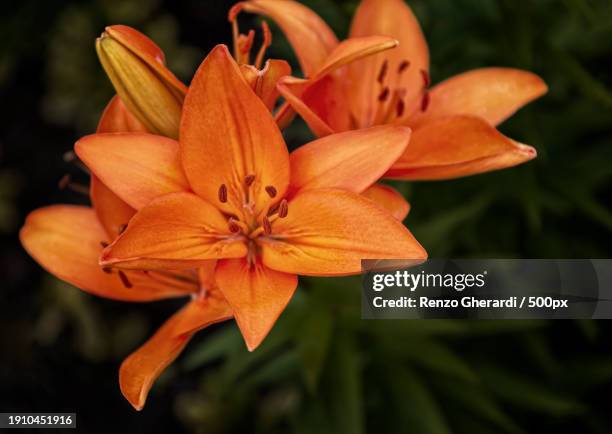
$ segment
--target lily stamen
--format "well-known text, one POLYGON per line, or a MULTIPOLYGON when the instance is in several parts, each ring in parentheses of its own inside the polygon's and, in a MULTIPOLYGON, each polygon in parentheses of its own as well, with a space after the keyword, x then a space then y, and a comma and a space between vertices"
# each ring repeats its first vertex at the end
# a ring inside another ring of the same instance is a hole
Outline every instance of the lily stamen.
POLYGON ((125 273, 123 271, 119 271, 118 274, 123 286, 129 289, 133 287, 132 283, 130 281, 127 277, 125 273))
POLYGON ((403 73, 410 65, 411 64, 410 61, 406 60, 403 60, 399 65, 397 71, 398 75, 403 73))
POLYGON ((278 210, 278 217, 281 218, 285 218, 288 214, 288 201, 285 199, 283 199, 280 203, 278 210))
POLYGON ((235 234, 241 232, 241 228, 236 219, 232 218, 231 217, 228 221, 228 225, 230 232, 235 233, 235 234))
POLYGON ((218 198, 221 203, 226 203, 228 199, 227 196, 227 187, 225 184, 221 184, 221 185, 218 192, 218 198))
POLYGON ((424 83, 424 87, 427 88, 430 86, 431 82, 431 80, 429 74, 426 70, 421 69, 420 72, 424 83))
POLYGON ((262 21, 261 25, 262 27, 263 41, 261 46, 259 50, 254 64, 255 68, 260 69, 262 65, 264 57, 268 47, 272 44, 272 35, 268 25, 266 21, 262 21))
POLYGON ((61 190, 68 189, 74 192, 89 196, 89 187, 82 184, 72 182, 70 174, 65 174, 58 183, 58 188, 61 190))
POLYGON ((270 221, 267 216, 264 216, 262 220, 263 230, 264 234, 269 235, 272 233, 272 229, 270 221))
POLYGON ((381 103, 386 101, 387 100, 390 93, 390 91, 389 87, 384 87, 382 91, 379 93, 378 97, 378 101, 381 102, 381 103))
POLYGON ((269 185, 265 187, 265 190, 270 197, 271 198, 272 198, 276 197, 277 193, 277 191, 275 187, 271 185, 269 185))
POLYGON ((255 175, 251 174, 249 175, 247 175, 244 180, 246 186, 249 187, 252 185, 255 179, 255 175))
POLYGON ((381 68, 377 77, 377 82, 381 84, 383 84, 385 79, 388 68, 388 61, 386 60, 382 63, 381 68))
POLYGON ((426 111, 429 105, 430 101, 430 96, 429 91, 425 90, 421 102, 421 111, 424 112, 426 111))
POLYGON ((396 109, 396 116, 397 118, 401 118, 404 112, 405 108, 405 104, 403 100, 401 99, 400 98, 397 102, 396 109))

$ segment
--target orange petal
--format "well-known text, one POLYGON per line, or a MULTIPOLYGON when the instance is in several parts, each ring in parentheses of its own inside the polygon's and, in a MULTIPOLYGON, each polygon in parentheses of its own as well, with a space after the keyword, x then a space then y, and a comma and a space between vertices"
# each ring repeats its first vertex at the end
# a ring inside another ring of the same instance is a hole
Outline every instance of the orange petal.
POLYGON ((170 193, 189 190, 188 184, 181 167, 179 156, 179 146, 177 142, 171 139, 155 135, 139 133, 116 133, 112 134, 98 134, 87 136, 78 141, 75 146, 76 153, 98 178, 122 199, 134 208, 138 209, 145 205, 158 196, 170 193))
POLYGON ((394 217, 400 221, 404 221, 410 210, 410 205, 402 195, 398 191, 391 187, 383 184, 374 184, 362 193, 363 196, 377 203, 391 213, 394 217))
POLYGON ((285 77, 280 80, 277 87, 280 93, 294 110, 302 117, 312 132, 319 137, 324 137, 337 131, 348 129, 348 115, 343 117, 345 118, 344 127, 340 119, 334 129, 330 124, 333 120, 332 115, 345 114, 347 113, 338 107, 344 107, 344 103, 335 90, 337 87, 334 82, 334 77, 328 75, 314 81, 301 79, 292 77, 285 77))
POLYGON ((354 38, 343 41, 330 53, 325 62, 317 71, 314 77, 308 80, 304 80, 288 77, 279 81, 279 91, 295 111, 299 113, 316 135, 320 137, 336 132, 345 131, 352 129, 351 115, 347 99, 346 92, 353 92, 353 89, 346 88, 346 71, 337 70, 341 67, 358 59, 397 46, 397 41, 391 38, 378 36, 370 36, 361 38, 354 38))
POLYGON ((300 3, 290 0, 281 1, 275 0, 250 0, 252 1, 241 2, 242 8, 246 11, 267 16, 274 20, 284 33, 297 56, 303 72, 307 77, 312 76, 323 63, 329 54, 338 43, 336 36, 326 23, 313 11, 300 3))
POLYGON ((251 187, 251 198, 255 200, 255 215, 271 200, 265 190, 267 186, 273 185, 281 198, 285 192, 289 181, 289 160, 287 148, 280 132, 270 112, 245 81, 238 67, 225 46, 219 45, 211 51, 198 70, 192 82, 184 105, 180 141, 183 166, 192 188, 200 196, 229 213, 240 215, 245 212, 244 181, 247 176, 255 174, 255 180, 251 187), (227 203, 220 203, 218 197, 222 183, 227 187, 227 203))
POLYGON ((330 190, 308 190, 301 193, 289 202, 287 217, 275 220, 272 224, 272 235, 260 238, 263 263, 273 269, 289 273, 309 275, 324 275, 329 276, 361 273, 361 259, 398 259, 419 260, 426 257, 426 252, 407 229, 387 211, 370 200, 350 192, 328 189, 330 190))
POLYGON ((388 61, 388 70, 386 76, 386 83, 394 88, 405 89, 408 102, 414 99, 421 90, 424 84, 421 70, 428 71, 429 67, 429 56, 427 44, 417 19, 408 5, 402 0, 363 0, 357 10, 353 19, 350 36, 355 37, 378 35, 388 36, 399 41, 399 46, 392 50, 352 63, 349 67, 349 73, 350 79, 348 85, 354 90, 349 95, 352 101, 353 113, 360 127, 372 125, 377 107, 377 98, 380 92, 380 85, 377 80, 384 62, 388 61), (397 73, 399 66, 406 61, 410 62, 410 66, 400 74, 397 73))
POLYGON ((20 233, 21 243, 31 256, 50 273, 85 291, 98 296, 125 301, 147 301, 186 295, 190 291, 178 286, 162 285, 148 278, 142 273, 129 273, 129 280, 133 284, 133 288, 126 288, 116 272, 108 273, 103 271, 98 262, 102 247, 101 243, 110 241, 92 209, 79 206, 58 205, 35 210, 29 215, 20 233))
POLYGON ((145 126, 134 116, 130 113, 125 105, 117 95, 115 95, 106 107, 103 113, 97 128, 97 133, 133 132, 148 132, 145 126))
POLYGON ((471 115, 483 118, 494 126, 502 122, 523 106, 547 92, 547 87, 541 78, 531 72, 508 68, 481 68, 457 75, 433 87, 430 93, 430 102, 425 112, 417 111, 409 121, 410 125, 421 125, 432 120, 453 115, 471 115))
POLYGON ((331 135, 311 142, 299 148, 290 155, 291 169, 291 188, 294 192, 307 189, 324 188, 336 188, 361 193, 379 179, 403 153, 410 140, 410 129, 406 128, 390 126, 380 126, 366 129, 352 131, 331 135))
POLYGON ((318 69, 313 79, 330 73, 343 66, 362 58, 394 48, 398 46, 398 41, 392 37, 373 35, 372 36, 354 37, 345 40, 339 43, 329 54, 322 65, 318 69))
POLYGON ((124 396, 136 410, 140 410, 144 407, 147 396, 154 382, 167 366, 171 364, 178 356, 194 334, 198 331, 212 324, 232 318, 231 309, 220 294, 215 294, 203 299, 197 299, 192 301, 166 321, 156 333, 142 346, 130 355, 122 364, 119 371, 119 379, 121 391, 124 396))
POLYGON ((121 199, 94 175, 91 176, 90 195, 93 207, 100 222, 108 235, 108 239, 113 239, 118 235, 121 230, 129 221, 137 211, 121 199))
MULTIPOLYGON (((92 204, 97 216, 109 235, 109 239, 113 239, 118 233, 121 227, 128 222, 136 211, 120 198, 105 185, 93 174, 91 178, 90 195, 92 204)), ((131 114, 118 96, 116 95, 111 100, 105 109, 98 125, 97 133, 132 132, 147 132, 146 127, 131 114)))
POLYGON ((160 197, 142 208, 132 219, 123 234, 104 250, 101 256, 102 265, 113 265, 123 268, 148 269, 176 269, 195 268, 206 265, 207 261, 213 259, 244 257, 247 252, 244 241, 230 233, 226 217, 216 208, 192 193, 176 193, 160 197))
POLYGON ((264 68, 260 71, 251 65, 244 64, 239 66, 247 82, 270 111, 274 110, 279 94, 276 86, 280 78, 291 74, 291 66, 284 60, 271 59, 266 61, 264 68))
POLYGON ((231 306, 235 317, 250 352, 256 349, 267 335, 278 318, 290 300, 297 286, 297 276, 272 270, 260 263, 250 266, 245 258, 219 261, 215 277, 220 289, 231 306))
POLYGON ((406 180, 431 180, 455 178, 514 166, 536 158, 536 151, 532 147, 518 143, 504 136, 483 119, 469 116, 457 116, 433 121, 413 131, 411 142, 406 151, 387 173, 387 177, 406 180))

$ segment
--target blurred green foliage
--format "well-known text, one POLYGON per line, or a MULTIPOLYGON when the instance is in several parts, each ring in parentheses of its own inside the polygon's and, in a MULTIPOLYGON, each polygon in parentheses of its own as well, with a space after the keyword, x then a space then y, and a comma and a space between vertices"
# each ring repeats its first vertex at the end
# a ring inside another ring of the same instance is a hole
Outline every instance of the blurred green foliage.
MULTIPOLYGON (((156 421, 156 402, 172 400, 177 430, 209 434, 235 432, 276 433, 409 433, 413 434, 562 432, 611 433, 612 423, 606 400, 612 378, 612 349, 606 339, 606 324, 593 322, 462 321, 448 320, 408 321, 364 321, 360 319, 359 278, 333 279, 302 279, 298 293, 263 345, 249 354, 234 323, 223 324, 199 335, 154 387, 144 412, 135 416, 124 402, 115 420, 156 421)), ((500 127, 504 134, 537 147, 539 159, 520 167, 454 181, 395 184, 414 206, 405 223, 434 257, 535 257, 539 258, 610 257, 612 214, 610 187, 612 172, 612 3, 606 0, 414 0, 410 3, 421 22, 430 45, 433 83, 465 70, 492 65, 526 68, 541 75, 551 88, 548 95, 524 109, 500 127)), ((188 1, 180 18, 175 17, 177 3, 153 1, 93 1, 69 3, 55 11, 45 38, 44 78, 45 94, 38 109, 47 124, 74 129, 77 135, 93 131, 100 111, 113 92, 95 58, 92 42, 106 23, 128 23, 150 35, 166 52, 170 66, 186 81, 214 40, 227 43, 226 5, 207 6, 216 14, 216 32, 189 19, 190 12, 203 21, 202 5, 188 1), (206 42, 192 35, 208 35, 206 42)), ((28 283, 36 315, 27 337, 43 348, 52 348, 68 338, 71 354, 102 372, 101 363, 112 361, 112 369, 177 307, 174 301, 136 308, 101 302, 46 277, 38 286, 28 283)), ((13 230, 18 212, 15 202, 24 173, 4 170, 0 174, 0 231, 13 230)), ((320 13, 341 37, 346 36, 357 0, 310 0, 304 2, 320 13)), ((0 84, 10 81, 20 58, 6 52, 0 60, 0 84)), ((285 134, 294 147, 306 142, 312 137, 299 118, 285 134)), ((21 8, 12 22, 7 19, 3 31, 17 36, 34 6, 21 8)), ((274 43, 270 54, 295 60, 279 30, 274 28, 274 43)), ((32 47, 14 36, 13 51, 26 55, 32 47)), ((241 14, 241 26, 255 25, 257 19, 241 14)), ((108 393, 119 394, 117 387, 110 387, 108 393)))

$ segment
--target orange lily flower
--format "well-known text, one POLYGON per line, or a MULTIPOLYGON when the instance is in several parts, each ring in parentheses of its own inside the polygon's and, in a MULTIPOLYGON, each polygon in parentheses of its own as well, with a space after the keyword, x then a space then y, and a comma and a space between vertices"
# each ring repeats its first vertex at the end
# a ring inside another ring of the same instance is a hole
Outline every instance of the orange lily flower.
MULTIPOLYGON (((96 49, 100 60, 115 89, 130 111, 145 126, 146 131, 175 139, 178 138, 179 126, 183 103, 187 88, 165 67, 165 55, 154 42, 133 28, 121 25, 107 26, 104 33, 96 40, 96 49)), ((230 10, 229 15, 234 41, 234 57, 240 65, 241 71, 245 79, 271 112, 274 112, 279 95, 277 84, 281 78, 291 73, 291 68, 285 60, 268 59, 262 69, 266 51, 271 43, 272 37, 266 22, 262 23, 263 43, 251 65, 251 51, 255 34, 254 30, 242 35, 238 29, 237 16, 242 7, 238 6, 230 10)), ((322 71, 370 54, 393 47, 398 43, 391 38, 372 37, 374 38, 360 38, 349 41, 329 56, 326 67, 322 71)), ((401 221, 406 217, 409 205, 401 195, 387 187, 375 185, 369 189, 373 192, 382 191, 369 197, 387 208, 401 221)), ((287 103, 276 110, 275 118, 281 128, 286 127, 293 118, 294 112, 287 103)))
MULTIPOLYGON (((180 297, 190 297, 191 301, 163 325, 150 340, 128 357, 121 366, 119 376, 122 393, 135 408, 140 410, 155 379, 179 354, 195 332, 211 324, 232 318, 231 310, 213 280, 214 261, 198 269, 181 271, 163 270, 153 272, 116 270, 99 266, 99 257, 103 249, 115 239, 136 212, 135 208, 125 202, 93 174, 89 194, 94 207, 59 205, 38 209, 29 215, 20 233, 21 242, 32 257, 51 273, 85 291, 101 297, 124 301, 141 302, 180 297)), ((119 97, 115 96, 104 111, 97 129, 98 133, 141 132, 151 131, 152 127, 137 119, 119 97)), ((162 62, 165 54, 143 35, 125 26, 114 26, 109 32, 121 37, 129 47, 139 48, 143 57, 162 62)), ((141 97, 139 103, 146 108, 149 102, 141 97)), ((122 93, 132 99, 136 94, 122 93)))
MULTIPOLYGON (((287 13, 286 27, 282 28, 289 36, 293 33, 286 31, 294 26, 303 30, 295 35, 308 38, 302 41, 297 41, 304 49, 299 58, 302 68, 310 77, 322 77, 343 66, 365 57, 396 47, 399 42, 391 37, 377 35, 351 38, 339 43, 332 31, 321 26, 322 21, 314 14, 309 14, 303 22, 299 18, 304 17, 303 11, 308 9, 296 2, 287 2, 277 12, 287 13), (321 33, 310 33, 305 31, 309 25, 321 33), (315 49, 320 45, 322 49, 315 49), (310 46, 315 46, 311 51, 310 46)), ((256 57, 254 64, 248 66, 254 35, 253 29, 246 34, 241 34, 238 29, 237 17, 241 10, 254 11, 254 3, 240 2, 230 9, 228 18, 232 25, 234 45, 234 55, 247 81, 264 102, 272 109, 278 96, 277 83, 292 72, 287 62, 278 60, 270 60, 260 72, 261 63, 266 50, 271 43, 271 34, 266 23, 262 22, 264 42, 256 57)), ((290 122, 294 114, 291 105, 286 103, 279 107, 275 116, 278 124, 283 128, 290 122)), ((273 7, 270 16, 278 22, 281 22, 274 13, 278 9, 273 7)))
POLYGON ((232 310, 249 350, 255 349, 263 340, 291 298, 297 286, 297 275, 330 276, 361 273, 361 258, 396 258, 422 260, 427 254, 409 231, 382 207, 359 195, 376 181, 404 151, 410 139, 410 129, 399 126, 384 126, 332 135, 307 144, 289 155, 280 131, 269 111, 244 79, 238 66, 225 46, 219 45, 209 54, 194 76, 184 103, 178 143, 168 138, 146 134, 96 134, 80 140, 74 148, 82 161, 123 200, 139 210, 123 233, 103 251, 100 260, 102 266, 120 269, 195 269, 217 259, 214 278, 232 310))
POLYGON ((430 88, 428 47, 416 17, 404 0, 362 0, 353 19, 350 38, 384 35, 395 38, 401 44, 396 48, 352 63, 343 68, 328 69, 326 74, 312 74, 323 62, 324 57, 338 46, 333 31, 310 9, 292 0, 251 0, 239 3, 244 10, 268 16, 278 23, 295 51, 307 79, 286 77, 277 84, 281 94, 303 118, 315 134, 321 137, 335 132, 386 124, 408 125, 414 130, 410 145, 385 176, 406 180, 430 180, 454 178, 513 166, 535 158, 535 149, 506 137, 494 128, 524 105, 546 93, 547 87, 539 77, 530 72, 508 68, 481 68, 458 75, 430 88))
MULTIPOLYGON (((120 370, 120 386, 124 395, 137 410, 142 408, 150 388, 163 369, 175 359, 196 331, 209 325, 232 317, 231 309, 215 285, 213 278, 214 262, 200 269, 181 271, 123 271, 99 266, 99 257, 103 249, 115 239, 136 212, 134 208, 124 202, 93 175, 90 193, 93 207, 66 205, 56 205, 35 210, 28 216, 20 234, 22 245, 34 259, 52 274, 87 292, 101 297, 124 301, 141 302, 180 297, 190 297, 191 301, 161 327, 147 343, 132 354, 122 363, 120 370)), ((103 133, 126 131, 146 131, 145 127, 129 112, 118 97, 114 97, 104 112, 98 127, 98 132, 103 133)))

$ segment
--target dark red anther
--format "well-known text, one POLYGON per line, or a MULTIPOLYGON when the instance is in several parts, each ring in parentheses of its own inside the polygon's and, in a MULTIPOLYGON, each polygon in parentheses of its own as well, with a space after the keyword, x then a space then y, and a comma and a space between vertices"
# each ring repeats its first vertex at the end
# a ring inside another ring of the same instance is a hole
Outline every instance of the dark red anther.
POLYGON ((100 244, 102 248, 105 248, 109 246, 109 244, 107 242, 101 241, 100 244))
POLYGON ((429 105, 430 101, 430 96, 429 92, 426 91, 423 96, 421 102, 421 111, 424 112, 426 111, 429 105))
POLYGON ((279 218, 285 218, 288 214, 288 203, 286 199, 283 199, 280 203, 278 211, 278 214, 279 218))
POLYGON ((255 175, 251 174, 249 175, 247 175, 244 180, 246 186, 249 187, 252 185, 255 179, 255 175))
POLYGON ((237 233, 241 231, 240 227, 237 223, 237 221, 233 218, 229 218, 228 222, 228 226, 231 233, 237 233))
POLYGON ((272 232, 271 224, 267 216, 264 216, 262 220, 264 232, 266 235, 270 235, 272 232))
POLYGON ((120 235, 124 233, 128 226, 127 224, 123 224, 118 227, 118 234, 120 235))
POLYGON ((401 118, 403 114, 405 109, 405 105, 404 101, 400 99, 401 100, 398 100, 396 108, 396 114, 399 119, 400 116, 401 118))
POLYGON ((112 272, 111 268, 107 267, 102 267, 102 271, 107 274, 111 274, 112 272))
POLYGON ((425 70, 421 69, 420 72, 423 79, 425 89, 426 87, 427 89, 430 85, 430 78, 429 73, 425 70))
POLYGON ((277 193, 277 191, 275 187, 271 185, 269 185, 265 187, 265 190, 270 197, 272 198, 276 197, 277 193))
POLYGON ((60 180, 58 183, 58 186, 60 190, 63 190, 70 184, 71 178, 69 174, 65 174, 60 180))
POLYGON ((388 68, 388 62, 386 59, 381 66, 381 68, 377 77, 378 84, 379 82, 381 85, 384 81, 388 68))
POLYGON ((119 271, 118 274, 121 281, 124 287, 128 288, 128 289, 133 287, 132 283, 129 280, 123 271, 119 271))
POLYGON ((404 60, 399 64, 397 72, 400 74, 407 69, 410 65, 411 64, 410 61, 406 60, 404 60))
POLYGON ((226 203, 228 199, 227 198, 227 188, 225 184, 222 184, 219 189, 218 194, 218 198, 221 203, 226 203))
POLYGON ((385 102, 388 98, 390 93, 390 89, 387 87, 385 87, 380 93, 378 97, 378 101, 381 102, 385 102))

